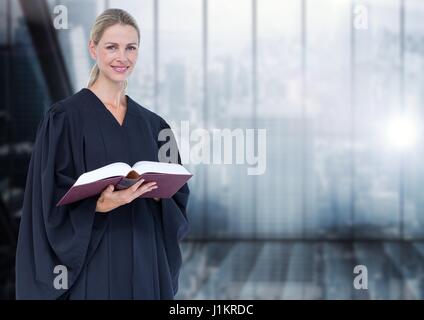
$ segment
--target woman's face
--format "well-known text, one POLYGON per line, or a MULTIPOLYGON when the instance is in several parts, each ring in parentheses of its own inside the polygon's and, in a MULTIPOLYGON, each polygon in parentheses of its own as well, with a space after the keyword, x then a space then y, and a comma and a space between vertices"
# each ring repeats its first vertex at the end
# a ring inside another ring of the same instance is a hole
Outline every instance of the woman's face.
POLYGON ((138 53, 138 35, 136 30, 133 26, 116 24, 106 29, 103 34, 97 46, 90 40, 89 48, 92 58, 96 59, 101 74, 110 80, 116 82, 122 82, 126 80, 131 73, 136 64, 138 53))

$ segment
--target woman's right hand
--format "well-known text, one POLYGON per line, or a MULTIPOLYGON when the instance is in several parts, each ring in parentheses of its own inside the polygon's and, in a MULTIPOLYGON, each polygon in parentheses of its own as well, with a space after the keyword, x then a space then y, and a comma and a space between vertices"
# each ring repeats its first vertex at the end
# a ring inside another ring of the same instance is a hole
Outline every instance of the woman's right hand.
POLYGON ((97 201, 96 212, 100 212, 105 213, 110 211, 118 207, 131 202, 143 194, 157 188, 156 182, 150 182, 145 184, 141 184, 145 181, 142 179, 136 183, 132 186, 126 189, 122 190, 114 191, 114 186, 110 185, 102 192, 97 201))

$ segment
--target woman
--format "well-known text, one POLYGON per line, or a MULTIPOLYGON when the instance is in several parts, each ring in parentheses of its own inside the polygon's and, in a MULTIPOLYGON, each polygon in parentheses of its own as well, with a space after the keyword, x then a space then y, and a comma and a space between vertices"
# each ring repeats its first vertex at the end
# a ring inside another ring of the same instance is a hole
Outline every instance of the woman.
POLYGON ((158 142, 158 134, 163 129, 170 129, 166 121, 159 116, 143 107, 124 94, 128 77, 135 66, 139 49, 140 33, 136 22, 127 12, 117 9, 108 9, 97 18, 91 31, 89 46, 90 54, 96 61, 87 86, 72 96, 56 103, 49 109, 39 126, 28 172, 16 257, 16 295, 18 299, 173 299, 178 289, 178 278, 182 259, 178 242, 189 232, 186 211, 189 189, 186 183, 171 199, 138 198, 143 194, 156 188, 155 183, 145 183, 141 181, 129 189, 116 191, 111 185, 99 195, 67 205, 57 207, 56 204, 81 174, 111 163, 121 161, 131 165, 140 160, 159 161, 158 150, 167 143, 176 148, 175 138, 171 135, 167 141, 158 142))

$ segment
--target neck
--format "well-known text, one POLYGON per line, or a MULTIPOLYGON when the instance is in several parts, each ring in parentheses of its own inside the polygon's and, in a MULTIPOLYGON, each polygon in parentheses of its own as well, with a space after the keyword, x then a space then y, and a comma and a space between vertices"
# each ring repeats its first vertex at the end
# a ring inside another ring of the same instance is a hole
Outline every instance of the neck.
POLYGON ((99 77, 93 85, 89 89, 93 91, 103 102, 119 107, 120 104, 125 105, 126 99, 125 95, 123 91, 124 83, 122 82, 117 82, 111 81, 100 74, 99 77), (119 98, 119 103, 117 102, 119 98))

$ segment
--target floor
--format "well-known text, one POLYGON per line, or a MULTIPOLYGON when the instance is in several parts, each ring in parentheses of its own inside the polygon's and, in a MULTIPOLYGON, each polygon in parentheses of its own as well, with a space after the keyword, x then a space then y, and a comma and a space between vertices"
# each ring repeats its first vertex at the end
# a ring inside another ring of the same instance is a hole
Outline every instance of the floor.
POLYGON ((175 299, 424 299, 424 242, 370 241, 247 241, 232 242, 220 241, 218 242, 182 242, 183 265, 180 276, 179 290, 175 299), (358 280, 366 289, 354 289, 354 279, 360 275, 353 270, 358 265, 365 265, 366 273, 362 271, 358 280))

